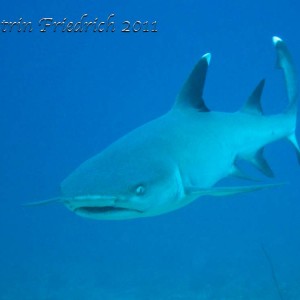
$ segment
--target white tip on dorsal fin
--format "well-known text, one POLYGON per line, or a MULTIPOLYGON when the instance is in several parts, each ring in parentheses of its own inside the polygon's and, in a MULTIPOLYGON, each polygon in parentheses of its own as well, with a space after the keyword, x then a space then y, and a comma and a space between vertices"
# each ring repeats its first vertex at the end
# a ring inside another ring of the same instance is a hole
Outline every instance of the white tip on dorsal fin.
POLYGON ((241 110, 242 112, 246 113, 259 114, 263 114, 262 110, 261 101, 261 97, 265 83, 265 79, 261 80, 252 93, 244 106, 241 110))
POLYGON ((189 108, 193 108, 199 111, 203 112, 207 112, 210 110, 206 106, 203 99, 203 93, 207 70, 211 59, 211 53, 206 53, 195 66, 187 80, 183 86, 180 92, 177 97, 174 107, 180 109, 189 108))
POLYGON ((282 42, 282 39, 276 36, 273 36, 272 39, 274 45, 275 45, 279 42, 282 42))

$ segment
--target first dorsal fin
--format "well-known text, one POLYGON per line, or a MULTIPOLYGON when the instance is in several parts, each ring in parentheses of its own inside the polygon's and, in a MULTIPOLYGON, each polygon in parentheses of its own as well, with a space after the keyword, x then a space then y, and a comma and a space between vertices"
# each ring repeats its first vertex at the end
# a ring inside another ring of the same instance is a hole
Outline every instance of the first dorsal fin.
POLYGON ((265 84, 265 79, 261 80, 252 93, 248 99, 248 100, 244 106, 241 111, 245 113, 258 114, 263 114, 262 110, 261 101, 261 97, 263 89, 265 84))
POLYGON ((182 88, 178 96, 176 101, 175 106, 181 108, 190 107, 198 110, 202 112, 207 112, 210 110, 206 106, 203 99, 203 93, 206 76, 207 71, 209 63, 210 63, 211 55, 212 54, 208 53, 204 55, 196 65, 185 83, 182 88))

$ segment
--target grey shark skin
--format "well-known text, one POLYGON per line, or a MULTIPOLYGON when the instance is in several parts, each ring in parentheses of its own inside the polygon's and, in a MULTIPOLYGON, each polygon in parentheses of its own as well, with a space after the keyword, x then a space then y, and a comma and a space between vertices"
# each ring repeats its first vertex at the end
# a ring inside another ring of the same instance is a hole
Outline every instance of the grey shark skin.
POLYGON ((205 105, 202 97, 206 74, 211 55, 206 53, 195 67, 180 92, 172 109, 164 115, 136 129, 115 142, 102 152, 83 163, 61 183, 61 196, 53 201, 61 202, 72 211, 80 216, 97 219, 126 219, 159 215, 179 208, 204 195, 217 196, 224 196, 259 190, 275 186, 276 184, 257 185, 230 187, 214 187, 217 182, 228 176, 246 177, 236 164, 238 160, 248 160, 267 176, 273 176, 272 171, 263 157, 263 147, 272 142, 286 137, 294 146, 299 159, 299 147, 295 136, 297 105, 297 85, 296 74, 292 60, 285 44, 280 38, 272 37, 277 54, 277 64, 283 71, 287 88, 289 104, 284 113, 265 117, 261 111, 260 99, 264 84, 262 80, 239 112, 231 113, 209 111, 205 105))

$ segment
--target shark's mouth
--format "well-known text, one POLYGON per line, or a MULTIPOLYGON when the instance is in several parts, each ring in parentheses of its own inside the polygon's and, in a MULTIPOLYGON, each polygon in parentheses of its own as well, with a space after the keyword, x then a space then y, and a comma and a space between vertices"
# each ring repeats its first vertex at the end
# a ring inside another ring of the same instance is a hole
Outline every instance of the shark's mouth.
POLYGON ((144 213, 144 211, 129 201, 124 200, 114 196, 98 195, 80 195, 73 197, 64 197, 63 201, 67 208, 79 215, 84 217, 96 219, 123 219, 135 217, 144 213))
POLYGON ((111 214, 116 213, 131 212, 142 213, 142 211, 135 209, 122 207, 108 206, 81 206, 83 207, 79 207, 74 210, 76 212, 86 214, 111 214))

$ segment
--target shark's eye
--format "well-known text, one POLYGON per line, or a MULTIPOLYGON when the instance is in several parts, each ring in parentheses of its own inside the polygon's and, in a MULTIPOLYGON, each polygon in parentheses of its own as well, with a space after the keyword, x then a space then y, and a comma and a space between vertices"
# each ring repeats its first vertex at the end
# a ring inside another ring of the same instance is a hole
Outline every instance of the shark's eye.
POLYGON ((135 190, 136 195, 140 196, 144 194, 145 192, 145 187, 142 185, 138 185, 135 190))

